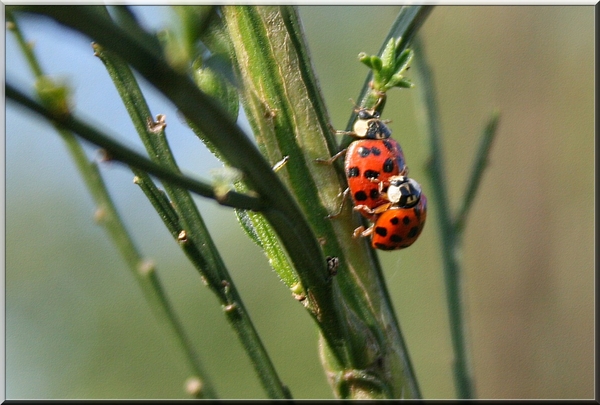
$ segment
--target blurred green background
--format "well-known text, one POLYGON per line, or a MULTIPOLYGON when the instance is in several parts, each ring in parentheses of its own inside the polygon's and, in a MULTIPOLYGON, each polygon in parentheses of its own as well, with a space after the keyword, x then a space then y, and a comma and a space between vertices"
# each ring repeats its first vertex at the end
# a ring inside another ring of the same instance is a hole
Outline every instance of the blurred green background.
MULTIPOLYGON (((420 32, 437 84, 450 197, 453 210, 461 197, 483 126, 495 107, 502 113, 499 130, 468 225, 462 253, 470 342, 478 398, 592 398, 594 394, 594 8, 590 6, 437 6, 420 32)), ((132 277, 102 228, 92 221, 95 208, 61 140, 48 125, 33 118, 10 103, 6 107, 6 395, 10 399, 43 398, 186 398, 183 387, 189 371, 169 332, 157 323, 132 277)), ((215 299, 177 247, 124 166, 104 164, 103 174, 129 229, 142 251, 157 264, 157 269, 222 398, 262 398, 266 397, 215 299)), ((243 235, 231 211, 199 198, 197 202, 281 376, 296 398, 333 398, 317 354, 317 333, 312 321, 270 269, 262 252, 243 235)), ((424 398, 455 398, 451 368, 452 357, 441 267, 435 202, 431 201, 427 225, 417 244, 406 250, 379 254, 424 398)), ((334 127, 344 128, 368 69, 356 61, 359 52, 376 53, 400 7, 393 6, 301 6, 300 10, 313 61, 334 127)), ((77 112, 141 150, 141 144, 100 61, 93 57, 89 39, 41 18, 26 18, 21 25, 49 74, 67 78, 74 91, 77 112)), ((426 138, 415 120, 415 90, 391 90, 384 114, 405 152, 412 176, 420 181, 426 194, 430 186, 423 168, 428 158, 426 138)), ((181 166, 188 172, 210 179, 210 170, 221 166, 153 89, 147 89, 152 112, 167 114, 167 133, 181 166)), ((6 33, 6 79, 27 88, 33 82, 11 32, 6 33)), ((168 7, 134 7, 148 28, 159 29, 173 20, 168 7)), ((88 148, 91 157, 98 157, 95 148, 88 148)))

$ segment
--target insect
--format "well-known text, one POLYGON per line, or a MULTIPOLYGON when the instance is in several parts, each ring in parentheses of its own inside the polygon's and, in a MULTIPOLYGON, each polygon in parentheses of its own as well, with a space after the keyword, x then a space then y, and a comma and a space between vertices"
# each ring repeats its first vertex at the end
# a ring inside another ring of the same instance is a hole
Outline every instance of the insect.
POLYGON ((354 231, 354 237, 363 237, 372 236, 371 243, 373 248, 384 250, 394 250, 401 249, 411 246, 417 239, 421 233, 426 220, 427 208, 427 199, 418 183, 414 180, 404 176, 391 177, 387 192, 383 195, 389 202, 381 205, 374 210, 364 209, 374 217, 376 223, 366 230, 361 226, 354 231))
POLYGON ((389 201, 382 195, 387 192, 389 181, 392 177, 407 174, 408 170, 406 166, 403 152, 399 143, 389 137, 388 139, 366 139, 354 141, 347 150, 344 168, 348 183, 348 189, 356 209, 364 216, 368 218, 373 217, 369 210, 373 210, 389 201))
POLYGON ((387 126, 386 121, 380 120, 380 114, 374 109, 361 108, 357 112, 358 118, 353 127, 353 131, 336 131, 336 133, 350 135, 356 138, 347 149, 344 149, 329 159, 317 159, 317 162, 330 164, 343 154, 346 154, 344 168, 348 183, 348 188, 344 191, 341 205, 337 213, 329 215, 329 218, 335 218, 341 212, 346 195, 350 193, 355 206, 359 205, 367 209, 358 209, 364 217, 371 218, 369 211, 387 202, 380 194, 386 191, 389 177, 408 174, 403 152, 399 143, 391 138, 391 131, 387 126))

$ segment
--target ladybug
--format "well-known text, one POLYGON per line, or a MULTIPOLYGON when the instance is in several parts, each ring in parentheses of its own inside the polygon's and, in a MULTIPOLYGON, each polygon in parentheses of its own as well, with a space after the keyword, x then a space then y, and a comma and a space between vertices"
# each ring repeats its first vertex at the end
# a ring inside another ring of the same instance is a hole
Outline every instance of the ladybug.
MULTIPOLYGON (((357 112, 358 118, 353 127, 353 131, 336 131, 337 134, 345 134, 357 138, 348 148, 341 151, 329 159, 316 159, 321 163, 331 163, 345 152, 346 156, 344 168, 348 184, 348 188, 343 192, 344 197, 350 193, 355 206, 361 206, 358 210, 364 216, 370 219, 373 215, 368 212, 389 201, 380 196, 387 190, 388 179, 393 176, 406 175, 408 171, 402 149, 399 143, 391 138, 391 131, 380 117, 380 113, 373 109, 360 108, 357 112)), ((344 199, 337 213, 327 216, 331 218, 336 217, 342 211, 344 199)))
POLYGON ((356 209, 364 216, 368 218, 372 217, 370 211, 390 201, 383 196, 387 191, 389 180, 394 177, 406 174, 408 170, 400 143, 388 137, 388 139, 365 139, 357 140, 351 143, 346 153, 346 157, 344 166, 348 184, 348 189, 356 209))
POLYGON ((411 246, 418 238, 424 226, 426 220, 427 206, 426 196, 422 193, 420 185, 415 181, 404 176, 397 176, 389 180, 388 192, 384 194, 390 202, 368 212, 375 216, 375 224, 366 230, 362 227, 357 228, 354 233, 354 237, 363 236, 361 237, 372 236, 371 244, 373 248, 384 250, 394 250, 401 249, 411 246))
POLYGON ((373 228, 371 245, 374 248, 382 250, 393 250, 402 249, 410 246, 416 241, 424 226, 426 218, 427 206, 427 200, 423 193, 416 206, 409 208, 392 207, 381 214, 377 219, 373 228))

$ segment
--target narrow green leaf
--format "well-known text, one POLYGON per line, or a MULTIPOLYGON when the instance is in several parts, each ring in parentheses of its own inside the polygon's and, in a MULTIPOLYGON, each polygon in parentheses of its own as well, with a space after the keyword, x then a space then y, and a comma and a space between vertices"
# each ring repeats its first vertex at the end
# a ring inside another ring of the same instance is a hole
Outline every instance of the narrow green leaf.
POLYGON ((376 74, 382 74, 382 70, 384 65, 384 63, 381 58, 375 55, 374 55, 370 57, 370 58, 372 69, 378 73, 376 74))
POLYGON ((381 55, 381 62, 382 66, 377 70, 381 70, 382 82, 378 84, 382 86, 389 80, 392 73, 395 63, 395 57, 396 51, 395 46, 395 42, 394 38, 390 38, 381 55))
POLYGON ((373 64, 370 55, 367 54, 363 52, 360 52, 358 56, 359 61, 364 64, 371 69, 373 69, 373 64))
POLYGON ((410 63, 413 57, 414 53, 411 49, 405 49, 395 61, 394 70, 394 76, 402 75, 410 63))
POLYGON ((387 85, 386 87, 390 89, 394 87, 405 88, 411 88, 415 85, 411 82, 411 80, 406 78, 400 77, 393 77, 387 85))

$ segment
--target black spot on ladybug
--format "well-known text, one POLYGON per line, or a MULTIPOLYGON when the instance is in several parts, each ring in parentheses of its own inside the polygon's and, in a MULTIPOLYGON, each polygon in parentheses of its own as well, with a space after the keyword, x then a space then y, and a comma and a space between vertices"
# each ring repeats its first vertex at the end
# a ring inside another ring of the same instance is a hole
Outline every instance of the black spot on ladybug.
POLYGON ((407 236, 410 238, 411 238, 415 237, 418 233, 419 232, 419 228, 420 227, 416 226, 412 228, 411 228, 407 236))
POLYGON ((375 170, 366 170, 364 173, 364 177, 370 179, 377 179, 379 176, 379 172, 375 170))
POLYGON ((397 234, 393 234, 392 236, 391 234, 390 240, 395 243, 398 243, 402 242, 403 238, 399 235, 397 234))
POLYGON ((383 170, 385 173, 389 173, 393 172, 395 166, 394 165, 394 160, 391 158, 387 158, 389 159, 386 159, 383 165, 383 170))
POLYGON ((375 227, 375 233, 380 236, 385 237, 387 236, 387 229, 384 227, 375 227))
POLYGON ((349 178, 353 177, 357 177, 360 175, 360 171, 358 167, 351 167, 347 169, 347 177, 349 178))
POLYGON ((388 245, 381 243, 376 243, 375 246, 377 249, 384 250, 395 250, 396 248, 396 246, 392 245, 388 245))
POLYGON ((388 140, 384 140, 383 143, 387 150, 392 151, 394 150, 394 145, 388 140))
POLYGON ((399 221, 398 217, 392 217, 394 218, 390 219, 390 223, 393 225, 397 225, 399 222, 399 221))
POLYGON ((357 154, 361 157, 367 157, 371 152, 372 151, 368 148, 363 147, 359 147, 357 151, 357 154))
POLYGON ((376 147, 372 147, 371 149, 371 153, 374 155, 379 156, 381 154, 381 150, 380 149, 376 147))
POLYGON ((417 208, 416 208, 414 210, 415 215, 417 219, 420 219, 421 215, 421 209, 417 208))
POLYGON ((370 198, 373 200, 377 200, 380 196, 380 194, 378 190, 376 189, 372 189, 369 194, 370 194, 370 198))
POLYGON ((408 225, 410 222, 410 217, 408 216, 404 216, 404 218, 402 220, 405 225, 408 225))
POLYGON ((367 200, 368 196, 367 195, 364 191, 358 191, 358 192, 354 194, 354 197, 355 201, 363 201, 367 200))

